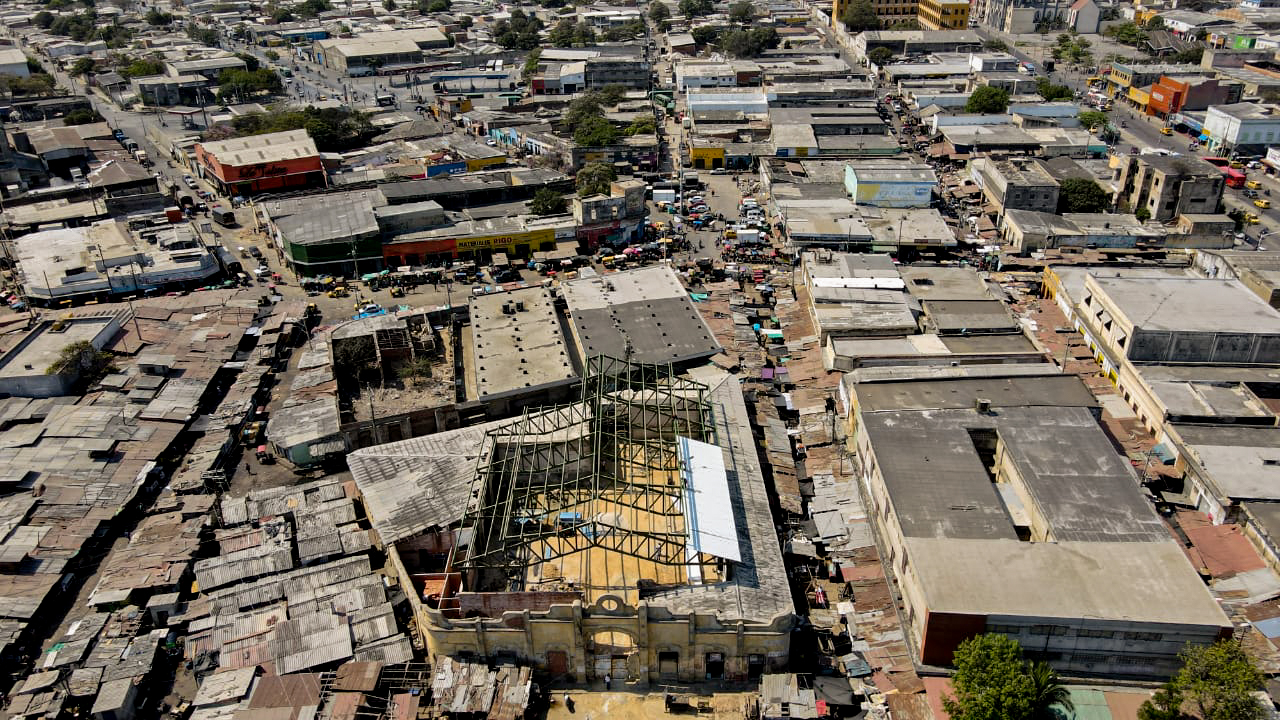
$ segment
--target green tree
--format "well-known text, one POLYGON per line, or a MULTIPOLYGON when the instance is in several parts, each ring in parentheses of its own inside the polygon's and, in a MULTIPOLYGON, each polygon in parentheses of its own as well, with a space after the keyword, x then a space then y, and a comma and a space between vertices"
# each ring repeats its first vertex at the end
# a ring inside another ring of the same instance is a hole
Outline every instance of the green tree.
POLYGON ((660 0, 652 3, 648 11, 649 18, 655 22, 660 22, 670 18, 671 12, 666 3, 660 0))
POLYGON ((1105 127, 1108 121, 1108 117, 1105 113, 1098 111, 1081 111, 1078 116, 1083 126, 1087 128, 1098 127, 1105 127))
POLYGON ((758 55, 765 50, 777 47, 779 40, 776 30, 771 27, 759 27, 748 29, 733 29, 724 33, 719 40, 718 47, 728 55, 737 58, 750 58, 758 55))
POLYGON ((527 56, 522 72, 522 80, 528 82, 538 70, 541 48, 536 48, 527 56))
POLYGON ((1032 720, 1051 720, 1057 717, 1056 708, 1060 708, 1068 717, 1075 709, 1069 690, 1062 684, 1058 675, 1048 663, 1036 660, 1027 666, 1027 671, 1032 681, 1034 691, 1032 720))
POLYGON ((880 46, 872 49, 868 54, 868 60, 872 63, 878 66, 883 66, 889 63, 893 59, 894 55, 893 51, 889 47, 880 46))
POLYGON ((1002 52, 1008 52, 1008 47, 1004 41, 997 39, 985 41, 983 47, 988 50, 1002 52))
POLYGON ((433 374, 433 364, 431 358, 426 355, 417 355, 398 367, 396 371, 399 378, 403 381, 409 381, 416 386, 425 380, 429 380, 433 374))
POLYGON ((1105 190, 1092 180, 1084 178, 1066 178, 1060 182, 1060 189, 1058 209, 1059 213, 1067 212, 1076 213, 1094 213, 1103 212, 1110 204, 1110 199, 1105 190))
POLYGON ((1263 676, 1245 652, 1238 640, 1221 640, 1209 646, 1197 646, 1188 644, 1180 654, 1183 666, 1173 681, 1201 720, 1260 720, 1267 715, 1258 699, 1251 694, 1264 688, 1263 676))
POLYGON ((870 0, 854 0, 847 4, 839 19, 850 33, 857 33, 865 31, 872 31, 881 29, 881 22, 872 5, 870 0))
POLYGON ((174 15, 164 12, 154 8, 147 12, 143 19, 150 25, 160 27, 166 27, 172 24, 174 20, 174 15))
POLYGON ((593 116, 578 124, 574 129, 574 141, 577 145, 585 147, 596 147, 612 145, 617 141, 618 131, 608 120, 600 116, 593 116))
POLYGON ((656 123, 654 119, 651 115, 645 115, 634 120, 628 127, 624 129, 624 134, 628 136, 654 134, 656 131, 656 123))
POLYGON ((1144 223, 1151 219, 1151 214, 1148 208, 1144 207, 1139 207, 1134 213, 1136 219, 1140 222, 1144 223))
POLYGON ((374 365, 377 356, 371 336, 363 335, 342 340, 333 344, 334 368, 338 377, 355 378, 374 365))
POLYGON ((194 23, 188 23, 186 27, 186 31, 189 38, 198 43, 208 46, 216 46, 218 43, 218 34, 216 30, 210 27, 201 26, 194 23))
POLYGON ((54 14, 46 10, 42 10, 33 17, 33 23, 42 29, 50 29, 56 18, 54 14))
MULTIPOLYGON (((542 22, 537 18, 528 15, 518 8, 511 12, 510 18, 498 21, 494 26, 493 35, 498 44, 507 49, 533 50, 541 44, 540 33, 542 29, 542 22)), ((419 2, 442 2, 445 0, 419 0, 419 2)))
POLYGON ((529 204, 529 210, 533 215, 544 216, 563 213, 566 206, 564 197, 558 192, 548 187, 543 187, 536 192, 529 204))
POLYGON ((602 105, 609 106, 615 106, 622 102, 626 98, 627 88, 621 84, 615 83, 610 83, 596 90, 594 94, 602 105))
POLYGON ((304 0, 295 7, 298 16, 306 18, 313 18, 324 12, 331 10, 332 7, 328 0, 304 0))
POLYGON ((46 370, 47 375, 76 375, 83 386, 91 386, 110 373, 115 371, 112 354, 99 350, 88 340, 82 340, 67 345, 60 351, 59 356, 46 370))
POLYGON ((73 76, 84 76, 92 74, 96 71, 96 61, 90 57, 83 57, 76 60, 71 69, 70 74, 73 76))
POLYGON ((953 694, 943 698, 943 707, 953 720, 1028 720, 1035 706, 1035 686, 1025 667, 1021 648, 1016 640, 1000 634, 984 634, 964 640, 954 652, 953 663, 956 669, 952 679, 953 694))
POLYGON ((1127 22, 1111 26, 1104 30, 1103 34, 1116 40, 1116 41, 1127 45, 1136 46, 1147 39, 1146 33, 1135 24, 1131 22, 1127 22))
POLYGON ((571 130, 592 117, 600 117, 604 111, 598 93, 588 93, 573 100, 568 107, 562 117, 562 121, 571 130))
POLYGON ((728 16, 730 21, 741 24, 749 24, 754 20, 755 14, 755 10, 754 6, 750 0, 741 0, 730 5, 728 16))
POLYGON ((64 125, 68 126, 81 125, 95 123, 104 121, 103 116, 93 109, 81 108, 67 113, 63 118, 64 125))
POLYGON ((276 51, 272 49, 269 49, 264 52, 264 57, 266 57, 269 61, 276 62, 280 59, 280 54, 276 51))
POLYGON ((253 71, 234 69, 224 70, 219 77, 219 86, 218 101, 223 102, 231 98, 237 98, 243 101, 256 94, 262 92, 273 94, 280 94, 283 90, 283 85, 278 75, 273 71, 267 68, 259 68, 253 71))
POLYGON ((252 72, 258 70, 261 64, 257 57, 248 53, 240 52, 235 54, 235 56, 245 62, 245 69, 252 72))
POLYGON ((1165 24, 1164 19, 1159 16, 1154 16, 1149 19, 1145 25, 1145 29, 1153 31, 1156 30, 1161 30, 1165 28, 1165 24))
POLYGON ((610 190, 610 185, 616 178, 616 173, 611 165, 601 162, 593 162, 587 164, 577 172, 575 179, 577 194, 582 197, 601 194, 608 194, 610 190))
POLYGON ((1046 78, 1041 78, 1036 83, 1037 91, 1044 99, 1047 103, 1060 100, 1070 100, 1074 98, 1074 92, 1067 86, 1051 84, 1046 78))
POLYGON ((1182 711, 1184 700, 1182 693, 1175 683, 1169 682, 1164 685, 1139 707, 1138 714, 1139 720, 1185 720, 1186 716, 1182 711))
POLYGON ((571 18, 564 18, 548 34, 548 40, 553 46, 563 48, 594 45, 596 40, 594 31, 589 24, 582 22, 576 22, 571 18))
POLYGON ((1195 46, 1179 52, 1175 54, 1170 58, 1173 63, 1184 64, 1200 64, 1203 58, 1204 46, 1195 46))
POLYGON ((383 0, 383 8, 389 12, 394 11, 398 8, 395 0, 383 0))
POLYGON ((163 62, 158 59, 152 58, 141 58, 133 61, 119 72, 124 78, 131 78, 152 76, 164 74, 165 70, 163 62))
POLYGON ((999 88, 988 86, 983 86, 974 90, 966 103, 965 111, 969 113, 990 114, 1001 114, 1007 111, 1009 99, 1007 91, 999 88))
POLYGON ((705 25, 696 27, 691 30, 691 35, 696 45, 703 46, 714 44, 721 31, 718 27, 705 25))
POLYGON ((678 7, 681 14, 688 18, 707 15, 711 13, 714 8, 714 4, 713 0, 680 0, 678 7))

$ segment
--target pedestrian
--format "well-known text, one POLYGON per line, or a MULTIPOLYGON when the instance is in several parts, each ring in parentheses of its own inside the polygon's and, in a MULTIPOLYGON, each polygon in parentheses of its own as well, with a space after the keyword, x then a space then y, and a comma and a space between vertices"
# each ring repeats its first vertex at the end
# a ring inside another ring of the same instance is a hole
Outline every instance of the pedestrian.
POLYGON ((604 678, 604 683, 606 691, 609 691, 611 688, 611 675, 607 672, 604 678))
POLYGON ((251 475, 254 475, 254 473, 249 462, 246 462, 245 465, 246 472, 251 475))

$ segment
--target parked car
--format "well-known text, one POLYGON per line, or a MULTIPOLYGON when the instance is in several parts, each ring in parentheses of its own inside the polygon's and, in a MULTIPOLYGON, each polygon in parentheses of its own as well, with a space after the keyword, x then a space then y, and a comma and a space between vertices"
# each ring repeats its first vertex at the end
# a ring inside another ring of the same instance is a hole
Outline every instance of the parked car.
POLYGON ((719 168, 715 168, 711 170, 710 175, 725 175, 729 173, 726 168, 721 167, 719 168))
POLYGON ((188 174, 183 176, 183 182, 191 189, 197 189, 197 184, 195 180, 192 176, 188 174))

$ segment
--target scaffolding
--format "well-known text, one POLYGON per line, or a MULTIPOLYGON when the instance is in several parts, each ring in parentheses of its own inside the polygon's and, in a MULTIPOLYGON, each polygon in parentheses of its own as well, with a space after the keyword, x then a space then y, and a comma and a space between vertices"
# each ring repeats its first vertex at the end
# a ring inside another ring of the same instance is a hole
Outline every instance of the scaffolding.
POLYGON ((678 446, 679 437, 715 444, 715 431, 706 386, 676 374, 671 365, 651 365, 598 355, 587 362, 578 403, 526 411, 518 421, 486 433, 462 526, 464 541, 454 548, 451 567, 470 571, 472 590, 528 590, 529 568, 595 548, 663 566, 685 566, 703 561, 690 555, 687 522, 683 507, 686 488, 678 446))

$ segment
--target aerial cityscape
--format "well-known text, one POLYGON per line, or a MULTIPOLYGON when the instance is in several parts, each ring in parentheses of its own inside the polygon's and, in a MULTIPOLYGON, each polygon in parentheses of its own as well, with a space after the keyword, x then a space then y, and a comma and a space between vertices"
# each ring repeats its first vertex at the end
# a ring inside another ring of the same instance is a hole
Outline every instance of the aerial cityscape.
POLYGON ((1273 720, 1280 717, 1280 206, 1280 25, 1280 0, 538 0, 7 0, 0 16, 0 720, 635 720, 687 716, 721 720, 1273 720))

